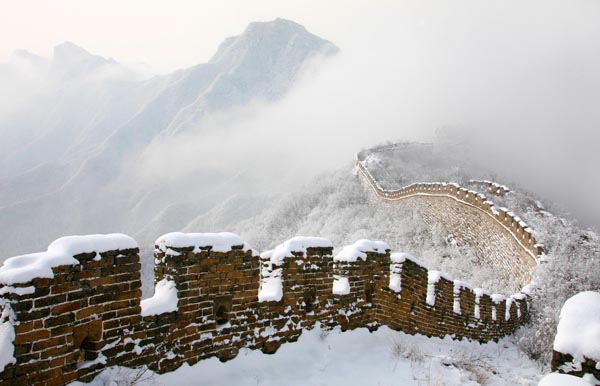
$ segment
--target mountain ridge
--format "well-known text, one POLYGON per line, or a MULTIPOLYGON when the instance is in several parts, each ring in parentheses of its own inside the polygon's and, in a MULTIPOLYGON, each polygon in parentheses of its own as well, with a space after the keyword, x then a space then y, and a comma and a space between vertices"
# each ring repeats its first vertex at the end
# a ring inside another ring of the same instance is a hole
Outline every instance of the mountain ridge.
MULTIPOLYGON (((242 34, 226 39, 210 61, 171 73, 140 81, 114 69, 122 66, 113 60, 93 54, 69 41, 56 46, 50 73, 59 86, 51 85, 34 97, 35 105, 12 116, 12 129, 0 151, 0 209, 3 219, 0 229, 24 243, 32 222, 43 222, 36 227, 42 231, 46 227, 63 232, 101 231, 103 219, 92 218, 84 221, 90 207, 105 205, 110 206, 120 200, 113 193, 123 189, 115 185, 128 164, 135 164, 146 147, 153 142, 198 129, 198 125, 207 115, 243 107, 256 100, 271 102, 281 98, 293 86, 304 67, 313 57, 326 57, 338 51, 334 44, 310 33, 299 24, 282 19, 272 21, 251 23, 242 34), (65 68, 56 68, 56 62, 63 60, 65 68), (22 215, 31 211, 37 215, 22 215)), ((40 237, 32 246, 44 244, 57 234, 40 237)), ((4 257, 26 248, 7 248, 4 257)), ((168 202, 161 199, 161 206, 168 202)))

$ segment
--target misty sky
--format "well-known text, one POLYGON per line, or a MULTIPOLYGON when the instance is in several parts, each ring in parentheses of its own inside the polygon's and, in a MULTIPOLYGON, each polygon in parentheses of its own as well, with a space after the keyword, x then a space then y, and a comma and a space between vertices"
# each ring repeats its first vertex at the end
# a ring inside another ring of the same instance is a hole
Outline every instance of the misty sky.
POLYGON ((321 143, 320 152, 331 152, 332 163, 340 163, 362 147, 397 139, 430 140, 439 126, 472 130, 468 136, 478 161, 549 197, 560 201, 586 221, 600 225, 600 205, 596 192, 600 189, 599 156, 600 94, 600 2, 595 0, 571 1, 353 1, 223 1, 207 2, 185 1, 121 1, 85 2, 69 0, 44 2, 30 0, 5 3, 0 18, 0 62, 6 61, 13 50, 19 47, 49 57, 53 46, 68 39, 93 53, 128 63, 146 63, 160 73, 207 61, 225 37, 241 33, 249 22, 283 17, 299 22, 310 31, 337 44, 343 52, 297 88, 283 102, 244 124, 269 132, 269 128, 292 127, 301 144, 321 143))
POLYGON ((0 16, 0 61, 4 61, 15 48, 22 48, 44 56, 49 56, 54 46, 63 41, 69 40, 97 54, 124 62, 149 64, 161 72, 165 72, 207 61, 225 37, 239 34, 249 22, 271 20, 277 17, 287 18, 298 22, 314 33, 341 44, 347 43, 345 36, 353 34, 356 28, 364 28, 376 18, 398 10, 395 1, 380 1, 376 3, 365 1, 348 2, 339 0, 326 2, 294 0, 288 1, 267 0, 249 1, 240 0, 206 1, 173 0, 169 1, 144 0, 83 2, 75 0, 61 0, 49 2, 26 0, 5 5, 0 16))

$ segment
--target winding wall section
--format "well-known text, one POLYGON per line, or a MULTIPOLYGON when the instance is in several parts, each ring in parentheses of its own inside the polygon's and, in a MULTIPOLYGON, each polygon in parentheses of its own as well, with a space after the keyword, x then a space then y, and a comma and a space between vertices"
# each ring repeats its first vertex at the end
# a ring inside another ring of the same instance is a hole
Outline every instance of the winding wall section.
POLYGON ((532 231, 523 220, 505 208, 498 208, 481 193, 466 189, 452 183, 415 183, 397 190, 387 190, 382 188, 361 161, 357 160, 356 169, 379 198, 386 201, 403 202, 417 210, 428 225, 441 225, 461 243, 471 246, 480 260, 492 265, 506 278, 515 283, 514 291, 530 282, 537 263, 537 257, 542 253, 542 246, 537 243, 532 231))

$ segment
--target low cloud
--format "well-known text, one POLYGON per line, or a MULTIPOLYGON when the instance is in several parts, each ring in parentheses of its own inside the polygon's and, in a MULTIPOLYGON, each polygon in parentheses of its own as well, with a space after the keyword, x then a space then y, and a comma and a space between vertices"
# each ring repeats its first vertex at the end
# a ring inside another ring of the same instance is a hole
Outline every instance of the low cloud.
POLYGON ((600 41, 600 25, 596 22, 600 4, 590 1, 561 2, 551 1, 486 3, 464 1, 450 4, 441 2, 434 7, 421 3, 405 2, 364 20, 338 43, 342 51, 334 58, 319 64, 318 71, 312 71, 281 101, 270 105, 257 104, 226 118, 216 116, 206 120, 198 132, 154 144, 146 154, 147 175, 169 179, 188 178, 205 168, 228 175, 238 172, 253 176, 270 189, 283 187, 282 181, 304 181, 319 172, 348 164, 357 150, 382 142, 400 140, 432 141, 439 127, 452 126, 465 134, 473 161, 495 170, 503 178, 515 181, 547 198, 560 201, 589 224, 600 224, 600 206, 594 193, 600 188, 600 153, 596 148, 599 142, 600 112, 596 105, 600 97, 600 53, 595 42, 600 41))

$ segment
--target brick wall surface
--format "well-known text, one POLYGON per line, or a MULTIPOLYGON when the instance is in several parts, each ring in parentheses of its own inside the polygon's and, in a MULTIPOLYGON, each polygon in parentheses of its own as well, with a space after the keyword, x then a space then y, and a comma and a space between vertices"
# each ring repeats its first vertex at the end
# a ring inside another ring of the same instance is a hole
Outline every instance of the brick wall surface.
POLYGON ((224 361, 234 358, 241 348, 261 349, 264 353, 274 353, 282 343, 296 341, 304 329, 311 329, 318 321, 325 329, 340 325, 343 330, 366 327, 372 330, 383 325, 412 334, 474 339, 483 342, 497 339, 510 333, 525 320, 527 308, 524 296, 513 300, 508 320, 505 316, 506 299, 496 305, 486 294, 479 298, 467 287, 456 293, 453 282, 443 278, 434 284, 435 304, 427 304, 428 271, 410 259, 393 266, 401 276, 401 289, 397 293, 389 289, 390 253, 367 252, 367 259, 354 262, 333 262, 332 248, 309 248, 304 252, 294 252, 294 257, 285 259, 282 266, 283 297, 280 301, 258 302, 262 260, 252 250, 234 246, 229 252, 213 252, 210 247, 197 251, 192 246, 188 248, 169 248, 167 253, 156 250, 155 281, 167 278, 174 281, 178 296, 177 311, 141 317, 140 269, 138 250, 114 251, 102 254, 102 259, 95 259, 95 252, 76 256, 79 265, 54 267, 54 279, 36 279, 18 286, 35 288, 34 293, 25 295, 5 294, 1 303, 14 312, 16 338, 14 342, 16 364, 9 364, 0 375, 0 385, 63 385, 75 380, 89 381, 105 367, 116 365, 135 367, 145 365, 159 373, 171 371, 186 363, 192 365, 200 360, 215 356, 224 361), (350 292, 345 295, 332 294, 334 276, 349 278, 350 292), (460 314, 453 311, 454 301, 460 302, 460 314), (492 319, 492 308, 498 318, 492 319))
POLYGON ((456 184, 440 183, 416 183, 397 190, 386 190, 381 187, 362 163, 358 159, 356 165, 359 173, 379 198, 399 204, 409 206, 418 212, 427 224, 441 226, 455 237, 459 243, 471 246, 479 259, 496 268, 501 275, 513 282, 519 288, 531 282, 533 271, 537 264, 537 258, 542 252, 542 246, 536 242, 531 229, 518 216, 504 208, 497 208, 482 194, 462 188, 456 184))
POLYGON ((476 208, 462 204, 454 199, 443 197, 415 196, 401 202, 417 211, 425 223, 432 226, 441 224, 448 232, 452 234, 459 244, 468 245, 472 247, 478 259, 491 266, 497 268, 497 272, 510 282, 515 283, 513 290, 517 290, 531 281, 531 276, 536 264, 527 251, 520 246, 509 232, 486 214, 476 208))

